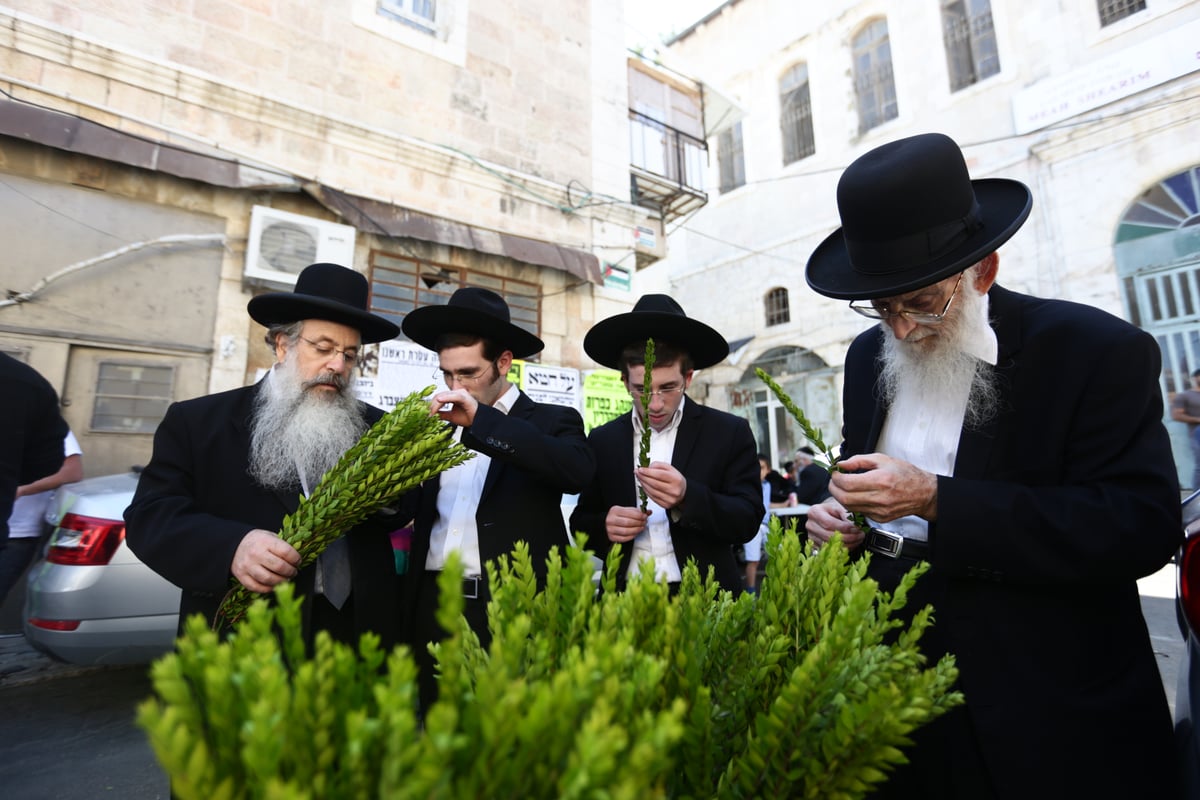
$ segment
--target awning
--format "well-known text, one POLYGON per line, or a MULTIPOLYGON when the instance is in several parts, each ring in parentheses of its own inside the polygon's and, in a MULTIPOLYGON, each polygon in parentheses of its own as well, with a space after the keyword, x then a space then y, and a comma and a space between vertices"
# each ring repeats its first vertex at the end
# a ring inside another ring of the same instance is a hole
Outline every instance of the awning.
POLYGON ((201 145, 191 143, 187 146, 152 140, 58 111, 20 102, 0 99, 0 134, 54 148, 222 187, 245 189, 299 189, 298 182, 288 173, 262 165, 244 163, 221 153, 208 154, 200 151, 201 145))
POLYGON ((484 229, 368 198, 348 194, 321 184, 309 183, 303 188, 318 201, 343 218, 345 222, 364 232, 396 238, 412 238, 509 258, 522 262, 557 269, 598 285, 603 285, 603 276, 598 257, 590 253, 535 239, 484 229))

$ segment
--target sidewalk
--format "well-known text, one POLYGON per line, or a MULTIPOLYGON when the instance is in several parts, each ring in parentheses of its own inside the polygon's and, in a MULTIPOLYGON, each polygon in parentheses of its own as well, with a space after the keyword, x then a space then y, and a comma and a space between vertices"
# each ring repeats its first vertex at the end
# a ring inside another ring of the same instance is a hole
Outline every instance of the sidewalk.
POLYGON ((78 665, 59 662, 36 650, 26 639, 23 634, 0 634, 0 689, 54 678, 69 677, 80 674, 108 669, 106 666, 78 665))

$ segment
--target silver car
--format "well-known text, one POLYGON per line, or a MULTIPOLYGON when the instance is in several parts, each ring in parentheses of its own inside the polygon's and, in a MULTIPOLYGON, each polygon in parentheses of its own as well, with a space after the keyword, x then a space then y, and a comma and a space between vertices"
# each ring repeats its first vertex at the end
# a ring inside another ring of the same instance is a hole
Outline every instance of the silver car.
POLYGON ((142 563, 126 546, 123 514, 137 486, 137 473, 131 472, 88 479, 59 488, 46 517, 54 527, 43 556, 29 571, 23 618, 25 638, 37 648, 58 659, 75 664, 136 664, 149 662, 173 648, 177 625, 181 591, 142 563))

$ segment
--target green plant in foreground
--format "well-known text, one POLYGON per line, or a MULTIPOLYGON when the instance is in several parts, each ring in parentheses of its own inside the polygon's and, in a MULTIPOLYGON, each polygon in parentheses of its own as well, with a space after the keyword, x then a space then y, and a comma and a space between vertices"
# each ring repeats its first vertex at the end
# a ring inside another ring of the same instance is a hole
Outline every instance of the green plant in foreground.
MULTIPOLYGON (((815 463, 831 472, 839 470, 838 463, 842 457, 833 455, 832 450, 823 440, 821 431, 812 424, 804 413, 776 381, 761 368, 756 368, 756 374, 771 390, 779 401, 798 423, 804 436, 826 459, 824 463, 814 458, 815 463)), ((865 516, 859 512, 850 512, 851 521, 864 533, 869 532, 870 526, 865 516)))
MULTIPOLYGON (((652 376, 655 364, 655 346, 653 338, 647 338, 644 355, 643 387, 640 400, 642 411, 642 420, 643 424, 641 433, 638 462, 640 467, 648 467, 650 463, 649 457, 651 434, 651 428, 649 420, 649 411, 653 396, 652 391, 652 376)), ((646 512, 648 507, 648 498, 639 481, 638 488, 641 512, 646 512)))
MULTIPOLYGON (((451 439, 451 429, 439 418, 430 414, 427 399, 434 389, 432 385, 419 392, 410 393, 368 430, 321 479, 308 496, 302 497, 296 510, 283 519, 279 533, 282 539, 295 547, 302 557, 301 566, 309 565, 333 541, 374 512, 424 481, 472 457, 472 451, 451 439)), ((238 623, 256 595, 234 580, 233 585, 221 602, 213 628, 238 623)))
POLYGON ((364 636, 356 651, 319 632, 311 657, 301 641, 299 603, 290 584, 280 587, 276 604, 258 600, 224 641, 197 617, 188 620, 176 650, 151 666, 154 695, 139 706, 138 719, 179 798, 595 798, 862 798, 901 760, 911 732, 963 701, 951 688, 958 672, 950 655, 929 667, 916 642, 933 621, 928 606, 903 623, 897 614, 925 565, 914 567, 890 596, 865 575, 869 557, 852 562, 838 538, 809 558, 794 531, 773 520, 766 545, 773 571, 757 596, 724 593, 690 561, 675 597, 646 565, 623 592, 615 592, 618 558, 610 555, 597 594, 591 557, 580 544, 550 557, 545 585, 539 589, 527 547, 489 564, 491 645, 484 651, 462 616, 461 565, 455 558, 443 573, 440 621, 452 634, 433 648, 441 670, 439 698, 419 722, 414 661, 404 646, 385 655, 374 636, 364 636))

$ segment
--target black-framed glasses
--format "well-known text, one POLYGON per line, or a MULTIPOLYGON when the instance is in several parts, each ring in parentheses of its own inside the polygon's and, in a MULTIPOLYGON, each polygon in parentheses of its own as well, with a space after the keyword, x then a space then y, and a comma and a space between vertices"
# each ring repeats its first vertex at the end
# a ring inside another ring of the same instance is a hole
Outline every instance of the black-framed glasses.
MULTIPOLYGON (((683 392, 685 387, 680 384, 675 386, 669 386, 649 392, 652 397, 668 397, 683 392)), ((630 385, 629 390, 630 394, 636 399, 641 397, 643 393, 643 388, 635 385, 630 385)))
POLYGON ((452 371, 435 368, 432 374, 435 380, 443 380, 448 387, 456 382, 461 385, 473 385, 487 374, 490 368, 498 368, 495 362, 490 362, 486 365, 473 370, 452 371))
POLYGON ((884 305, 856 305, 854 300, 849 304, 851 309, 865 317, 877 320, 887 320, 898 316, 902 316, 915 324, 930 325, 938 325, 942 323, 956 296, 965 271, 959 273, 955 286, 940 313, 903 309, 895 312, 884 305))
POLYGON ((315 341, 301 335, 297 337, 307 343, 320 358, 325 359, 331 359, 335 354, 341 356, 348 365, 355 366, 359 363, 360 354, 357 347, 343 348, 339 348, 327 342, 321 341, 315 341))

